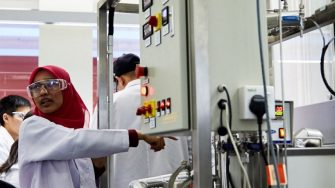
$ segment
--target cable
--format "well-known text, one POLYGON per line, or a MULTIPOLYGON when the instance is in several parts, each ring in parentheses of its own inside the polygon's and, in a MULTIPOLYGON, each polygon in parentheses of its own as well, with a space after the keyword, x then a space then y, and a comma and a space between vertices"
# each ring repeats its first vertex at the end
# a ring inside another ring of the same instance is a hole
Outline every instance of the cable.
MULTIPOLYGON (((280 78, 281 86, 282 103, 283 111, 284 115, 285 113, 285 101, 286 97, 285 96, 284 77, 283 58, 283 49, 282 42, 283 44, 282 33, 282 22, 280 18, 279 20, 279 38, 280 60, 280 74, 281 80, 280 78)), ((288 166, 287 163, 287 127, 285 119, 285 116, 283 116, 283 126, 285 134, 284 135, 284 162, 286 167, 288 166)), ((280 8, 279 8, 279 16, 281 19, 281 14, 282 12, 280 8)), ((279 6, 280 7, 280 4, 281 0, 278 1, 279 6)), ((301 3, 302 5, 302 0, 301 3)))
POLYGON ((315 25, 318 29, 319 30, 322 37, 323 42, 323 46, 325 46, 325 38, 321 28, 318 24, 317 22, 310 18, 307 18, 307 20, 311 20, 315 25))
MULTIPOLYGON (((243 172, 247 182, 248 187, 251 188, 251 186, 250 182, 249 177, 245 168, 244 167, 243 163, 242 163, 240 155, 237 147, 231 132, 230 126, 228 121, 226 117, 225 120, 226 118, 226 122, 228 134, 231 139, 232 144, 235 152, 238 159, 238 161, 243 172)), ((229 116, 228 112, 226 109, 226 116, 229 116)))
POLYGON ((261 125, 262 127, 262 123, 258 123, 258 130, 259 142, 261 150, 261 154, 265 164, 266 167, 269 163, 266 157, 264 148, 262 138, 263 138, 262 134, 262 130, 261 125))
MULTIPOLYGON (((221 99, 218 104, 220 109, 221 109, 220 114, 220 127, 224 127, 223 122, 223 116, 222 118, 223 111, 225 108, 225 102, 228 102, 229 120, 229 125, 231 129, 232 125, 232 108, 230 96, 228 90, 224 85, 221 85, 218 87, 218 91, 221 92, 225 92, 226 94, 227 100, 221 99)), ((235 188, 230 172, 229 168, 230 164, 229 151, 228 149, 226 152, 226 178, 228 182, 227 184, 227 188, 229 188, 229 183, 231 184, 232 188, 235 188)), ((228 144, 232 143, 231 142, 229 138, 227 140, 227 141, 228 144)), ((221 130, 223 130, 222 128, 221 130)))
POLYGON ((325 38, 321 28, 318 24, 317 22, 312 19, 308 18, 308 20, 312 21, 318 29, 319 30, 322 37, 323 43, 322 54, 321 52, 320 66, 322 79, 326 87, 330 93, 334 96, 335 96, 335 92, 328 83, 326 77, 325 78, 324 65, 324 58, 329 45, 334 39, 334 36, 326 45, 325 40, 325 38))
POLYGON ((114 34, 114 19, 115 7, 110 7, 108 17, 109 26, 108 29, 108 35, 110 36, 114 34))
POLYGON ((328 83, 325 77, 324 68, 324 58, 329 45, 333 40, 334 42, 334 38, 332 38, 322 49, 322 51, 320 63, 321 73, 322 79, 326 87, 330 93, 334 96, 335 96, 335 92, 328 83))
POLYGON ((258 130, 259 142, 261 155, 264 161, 266 167, 269 164, 265 154, 265 150, 263 144, 262 126, 263 122, 263 117, 266 111, 265 106, 265 99, 263 96, 259 95, 255 95, 251 98, 249 106, 249 110, 256 116, 257 120, 258 130))
POLYGON ((263 51, 262 37, 262 33, 260 17, 260 5, 259 1, 261 0, 257 0, 257 15, 258 35, 260 36, 258 36, 260 52, 261 66, 262 72, 262 76, 264 92, 265 103, 266 115, 267 124, 268 134, 268 141, 272 158, 274 164, 275 174, 277 182, 277 188, 280 188, 279 182, 279 177, 278 173, 277 162, 273 146, 272 136, 271 133, 270 120, 268 106, 267 89, 265 73, 263 51))
MULTIPOLYGON (((212 145, 214 152, 214 162, 215 176, 214 174, 213 179, 214 183, 215 181, 216 187, 218 186, 222 187, 222 183, 221 179, 222 173, 221 168, 219 168, 221 165, 221 156, 219 152, 217 151, 216 142, 221 143, 221 137, 219 136, 217 140, 214 134, 213 139, 212 145)), ((213 169, 213 166, 212 167, 213 169)))

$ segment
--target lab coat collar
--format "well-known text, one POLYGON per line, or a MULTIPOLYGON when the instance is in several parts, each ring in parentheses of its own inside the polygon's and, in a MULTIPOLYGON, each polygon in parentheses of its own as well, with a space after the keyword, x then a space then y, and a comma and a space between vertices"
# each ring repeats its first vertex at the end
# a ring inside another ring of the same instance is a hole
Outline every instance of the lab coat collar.
POLYGON ((138 85, 140 84, 140 79, 137 79, 130 81, 126 86, 125 88, 126 88, 138 85))

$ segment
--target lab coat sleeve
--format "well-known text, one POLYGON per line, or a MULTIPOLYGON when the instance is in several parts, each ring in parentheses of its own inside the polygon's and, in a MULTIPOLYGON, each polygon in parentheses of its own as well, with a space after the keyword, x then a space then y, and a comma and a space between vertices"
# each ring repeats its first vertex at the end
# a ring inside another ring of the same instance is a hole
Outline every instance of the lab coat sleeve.
POLYGON ((20 129, 19 146, 19 159, 20 163, 24 163, 48 160, 66 160, 78 158, 92 158, 105 156, 121 152, 127 151, 129 147, 129 138, 127 130, 104 130, 82 129, 70 129, 54 123, 44 118, 36 116, 33 116, 23 122, 20 129))

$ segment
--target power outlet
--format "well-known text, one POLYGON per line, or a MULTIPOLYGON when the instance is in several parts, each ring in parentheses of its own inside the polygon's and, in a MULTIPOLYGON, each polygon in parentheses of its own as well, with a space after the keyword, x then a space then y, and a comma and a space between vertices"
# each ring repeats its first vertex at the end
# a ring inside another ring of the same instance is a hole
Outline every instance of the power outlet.
MULTIPOLYGON (((240 119, 245 119, 243 120, 252 119, 256 119, 256 116, 249 110, 249 106, 251 98, 255 95, 259 95, 264 96, 264 93, 263 86, 245 86, 240 88, 239 89, 239 115, 240 119)), ((267 87, 268 109, 270 118, 273 119, 275 118, 275 106, 274 91, 274 87, 272 86, 267 86, 267 87)), ((264 118, 265 120, 266 116, 264 113, 263 120, 264 118)))

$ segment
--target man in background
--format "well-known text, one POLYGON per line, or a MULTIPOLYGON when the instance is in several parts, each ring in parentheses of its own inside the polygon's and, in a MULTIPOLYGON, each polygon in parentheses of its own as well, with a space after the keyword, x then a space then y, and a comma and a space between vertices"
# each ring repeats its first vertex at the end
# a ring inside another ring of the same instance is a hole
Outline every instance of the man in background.
MULTIPOLYGON (((141 117, 136 115, 136 111, 140 104, 140 80, 136 78, 135 71, 136 66, 140 63, 139 57, 133 54, 125 54, 114 61, 114 73, 117 92, 113 94, 113 122, 111 126, 114 129, 128 128, 140 130, 141 121, 141 117)), ((138 148, 142 152, 136 152, 130 148, 128 152, 119 154, 113 156, 113 164, 111 184, 113 188, 128 187, 129 182, 136 179, 144 178, 149 176, 148 155, 148 150, 144 143, 140 142, 138 148)))
MULTIPOLYGON (((188 160, 188 150, 186 138, 177 138, 180 139, 176 141, 172 140, 166 141, 166 145, 164 151, 158 152, 152 152, 148 146, 140 142, 137 149, 141 149, 143 152, 133 152, 131 147, 127 153, 117 154, 113 156, 113 165, 111 182, 113 188, 128 187, 129 183, 134 180, 160 175, 173 173, 178 167, 183 160, 188 160)), ((136 113, 137 108, 141 106, 140 79, 136 79, 135 69, 140 63, 139 57, 133 54, 125 54, 114 61, 114 73, 117 91, 113 96, 113 118, 112 129, 134 129, 141 130, 141 116, 137 116, 136 113)))

